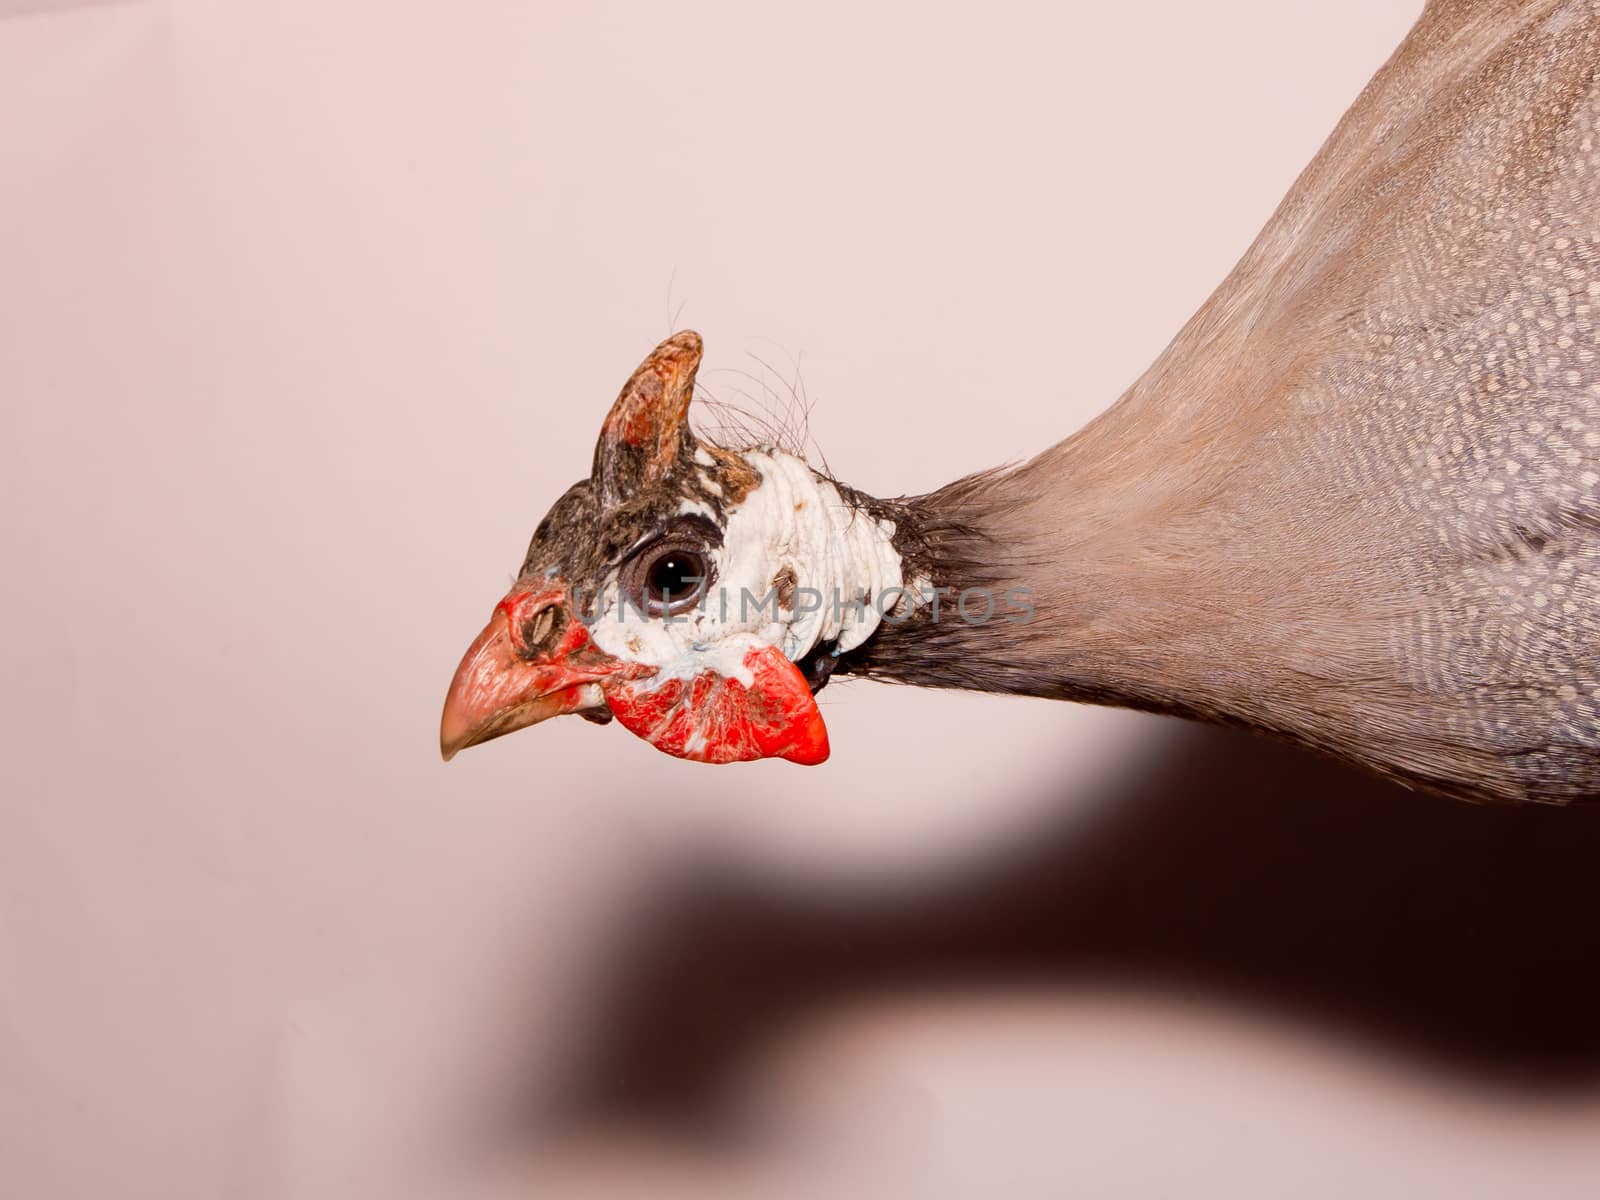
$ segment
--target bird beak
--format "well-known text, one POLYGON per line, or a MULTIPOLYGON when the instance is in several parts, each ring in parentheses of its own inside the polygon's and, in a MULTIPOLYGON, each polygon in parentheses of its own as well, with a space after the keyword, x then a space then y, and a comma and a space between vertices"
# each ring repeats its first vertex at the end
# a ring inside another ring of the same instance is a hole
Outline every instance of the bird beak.
POLYGON ((603 682, 622 676, 635 678, 654 671, 624 663, 594 646, 585 626, 574 618, 566 585, 558 580, 532 588, 519 584, 498 604, 488 624, 470 646, 457 669, 446 698, 440 726, 440 752, 447 762, 459 751, 561 714, 605 709, 603 682))

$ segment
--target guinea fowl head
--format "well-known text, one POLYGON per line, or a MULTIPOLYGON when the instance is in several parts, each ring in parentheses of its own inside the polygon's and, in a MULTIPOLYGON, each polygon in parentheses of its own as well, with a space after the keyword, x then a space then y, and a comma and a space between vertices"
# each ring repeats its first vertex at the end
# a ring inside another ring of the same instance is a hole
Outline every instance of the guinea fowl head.
POLYGON ((811 765, 828 757, 828 736, 812 693, 827 677, 826 659, 860 643, 881 616, 872 603, 888 589, 899 604, 900 558, 892 543, 893 525, 852 502, 795 456, 770 448, 734 451, 704 443, 691 432, 688 414, 702 347, 698 334, 685 331, 658 345, 631 376, 602 425, 589 478, 570 487, 538 525, 515 583, 464 656, 449 690, 441 724, 441 750, 447 760, 459 750, 566 712, 619 723, 671 756, 723 763, 774 756, 811 765))

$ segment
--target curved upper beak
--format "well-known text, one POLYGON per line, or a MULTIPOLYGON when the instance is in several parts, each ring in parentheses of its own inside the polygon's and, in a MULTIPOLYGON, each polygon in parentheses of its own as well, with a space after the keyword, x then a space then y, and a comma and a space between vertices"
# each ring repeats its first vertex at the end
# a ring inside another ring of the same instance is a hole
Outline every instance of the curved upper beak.
POLYGON ((446 762, 462 749, 562 714, 604 707, 602 682, 625 668, 623 663, 595 647, 582 623, 573 618, 564 584, 532 589, 518 585, 497 606, 488 624, 469 647, 455 673, 446 698, 440 725, 440 749, 446 762))

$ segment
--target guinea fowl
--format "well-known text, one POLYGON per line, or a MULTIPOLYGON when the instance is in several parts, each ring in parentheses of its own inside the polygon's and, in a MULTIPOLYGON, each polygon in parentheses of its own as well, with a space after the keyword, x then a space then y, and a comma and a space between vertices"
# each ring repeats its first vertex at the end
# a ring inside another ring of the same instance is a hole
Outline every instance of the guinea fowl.
POLYGON ((1022 466, 976 474, 927 495, 882 501, 840 484, 776 447, 722 448, 695 436, 687 419, 702 342, 686 331, 662 343, 634 373, 603 424, 590 477, 567 490, 535 532, 517 581, 462 662, 447 698, 441 734, 444 755, 562 712, 611 718, 671 754, 713 763, 776 756, 810 764, 827 757, 827 736, 812 695, 834 674, 1120 705, 1252 728, 1339 757, 1411 785, 1470 799, 1562 802, 1600 794, 1600 327, 1600 20, 1588 0, 1433 0, 1398 51, 1370 83, 1232 273, 1132 389, 1087 427, 1022 466))

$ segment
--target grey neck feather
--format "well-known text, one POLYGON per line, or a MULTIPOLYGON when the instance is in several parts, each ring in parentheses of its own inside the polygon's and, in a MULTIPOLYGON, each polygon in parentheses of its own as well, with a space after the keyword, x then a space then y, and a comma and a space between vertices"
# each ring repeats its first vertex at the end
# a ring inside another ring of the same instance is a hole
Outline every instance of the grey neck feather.
POLYGON ((871 640, 844 659, 840 671, 911 684, 1112 704, 1227 720, 1237 698, 1220 690, 1214 660, 1225 634, 1201 609, 1216 607, 1194 593, 1200 577, 1175 565, 1179 560, 1151 534, 1161 528, 1142 520, 1135 487, 1117 503, 1087 487, 1074 487, 1070 441, 1019 468, 971 475, 925 496, 865 503, 896 523, 896 546, 907 564, 906 577, 925 576, 942 592, 940 606, 922 605, 904 624, 883 624, 871 640), (976 588, 969 618, 958 607, 959 594, 976 588))

